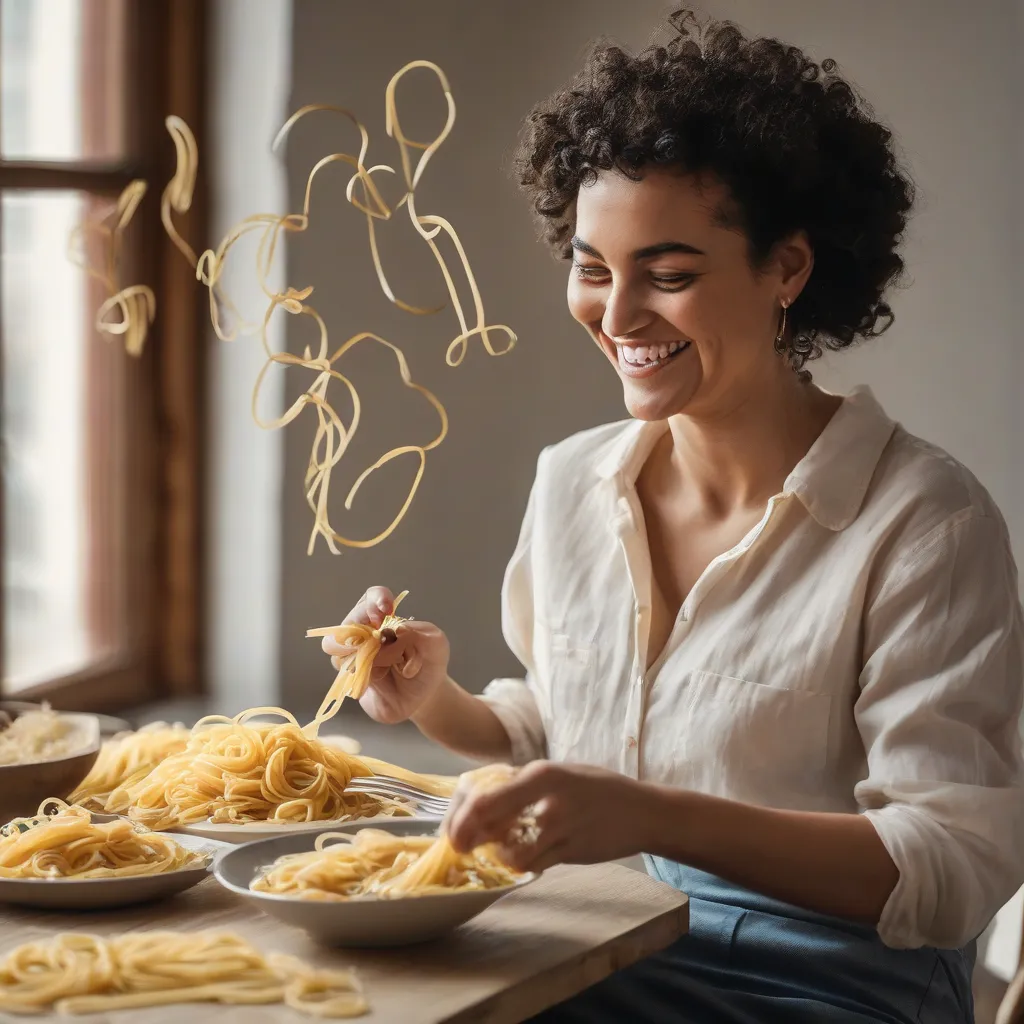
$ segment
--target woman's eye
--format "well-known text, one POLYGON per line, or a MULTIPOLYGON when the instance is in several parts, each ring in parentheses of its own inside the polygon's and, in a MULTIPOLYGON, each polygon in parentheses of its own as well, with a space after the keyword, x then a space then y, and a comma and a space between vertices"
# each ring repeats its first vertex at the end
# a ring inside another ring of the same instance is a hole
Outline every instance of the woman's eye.
POLYGON ((663 290, 672 291, 678 291, 690 285, 696 279, 696 275, 692 273, 677 273, 679 274, 661 275, 652 275, 652 279, 656 286, 663 290))
POLYGON ((607 269, 601 266, 589 265, 585 265, 577 263, 573 263, 574 271, 579 278, 586 280, 593 280, 602 278, 608 274, 607 269))

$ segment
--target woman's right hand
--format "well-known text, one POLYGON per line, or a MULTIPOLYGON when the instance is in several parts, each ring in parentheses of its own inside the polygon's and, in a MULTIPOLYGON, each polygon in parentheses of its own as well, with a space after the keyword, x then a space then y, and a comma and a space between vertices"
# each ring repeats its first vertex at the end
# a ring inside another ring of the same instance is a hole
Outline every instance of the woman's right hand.
MULTIPOLYGON (((397 640, 381 647, 371 670, 370 684, 360 700, 361 707, 375 720, 387 724, 394 724, 411 718, 428 703, 447 680, 450 649, 446 635, 432 623, 410 620, 401 623, 395 631, 397 640)), ((379 629, 385 617, 394 611, 394 597, 387 588, 375 587, 369 589, 346 618, 345 622, 363 624, 379 629)), ((342 658, 353 653, 351 648, 338 644, 332 635, 326 635, 322 643, 323 651, 329 655, 335 668, 340 669, 342 658)))

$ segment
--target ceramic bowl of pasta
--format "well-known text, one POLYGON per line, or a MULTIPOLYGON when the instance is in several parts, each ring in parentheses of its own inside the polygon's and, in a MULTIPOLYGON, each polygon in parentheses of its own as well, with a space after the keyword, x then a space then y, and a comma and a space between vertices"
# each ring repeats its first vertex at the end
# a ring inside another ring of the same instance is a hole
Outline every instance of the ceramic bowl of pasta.
POLYGON ((94 715, 57 712, 43 705, 19 711, 9 710, 0 714, 0 822, 33 812, 46 797, 65 797, 87 776, 98 756, 100 745, 100 728, 94 715))
POLYGON ((284 836, 237 847, 218 858, 213 874, 224 887, 249 900, 265 912, 307 932, 314 939, 327 945, 357 947, 393 947, 431 940, 467 922, 501 898, 536 879, 535 874, 517 874, 496 860, 487 846, 461 856, 437 832, 436 820, 405 818, 369 825, 354 824, 328 832, 284 836))
POLYGON ((170 896, 187 889, 207 878, 216 857, 226 846, 188 836, 172 836, 148 831, 119 816, 94 814, 78 806, 69 806, 60 800, 45 800, 34 816, 14 818, 0 829, 0 902, 37 908, 69 910, 91 910, 121 907, 170 896))

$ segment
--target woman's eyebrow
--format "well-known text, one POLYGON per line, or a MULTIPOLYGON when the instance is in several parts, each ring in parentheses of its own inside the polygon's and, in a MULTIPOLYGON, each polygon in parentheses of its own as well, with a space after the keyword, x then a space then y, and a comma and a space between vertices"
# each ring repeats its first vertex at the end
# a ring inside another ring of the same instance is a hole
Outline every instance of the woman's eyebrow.
MULTIPOLYGON (((667 241, 639 249, 633 252, 632 259, 639 261, 668 253, 683 253, 693 255, 705 255, 704 251, 688 243, 677 241, 667 241)), ((603 256, 593 247, 587 243, 578 236, 574 236, 571 241, 571 247, 575 250, 586 253, 599 260, 604 260, 603 256)))

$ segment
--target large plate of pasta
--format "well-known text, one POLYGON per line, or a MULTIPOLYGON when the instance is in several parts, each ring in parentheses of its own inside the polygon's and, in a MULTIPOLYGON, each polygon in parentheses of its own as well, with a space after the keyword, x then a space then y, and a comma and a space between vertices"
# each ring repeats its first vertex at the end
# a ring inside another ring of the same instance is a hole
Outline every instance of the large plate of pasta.
POLYGON ((222 886, 256 904, 263 911, 305 931, 315 940, 331 946, 383 947, 407 945, 435 938, 470 920, 498 900, 534 880, 536 874, 517 874, 498 862, 488 848, 457 855, 436 830, 436 822, 412 819, 394 819, 370 825, 360 823, 317 834, 294 834, 237 847, 218 858, 213 873, 222 886))

